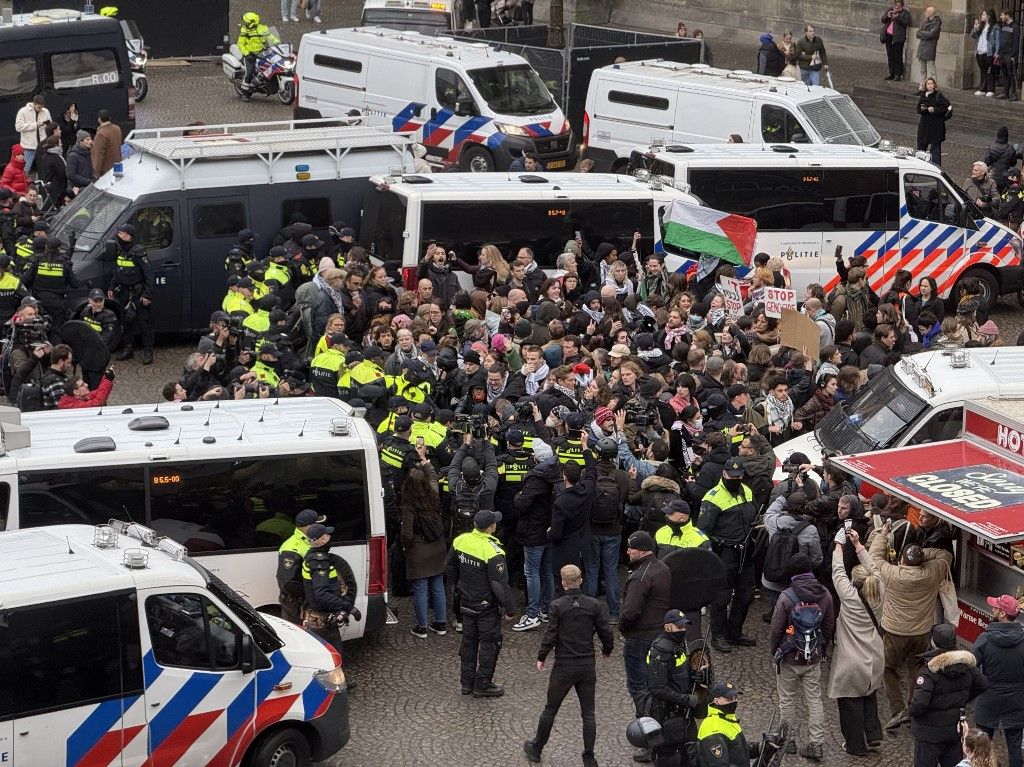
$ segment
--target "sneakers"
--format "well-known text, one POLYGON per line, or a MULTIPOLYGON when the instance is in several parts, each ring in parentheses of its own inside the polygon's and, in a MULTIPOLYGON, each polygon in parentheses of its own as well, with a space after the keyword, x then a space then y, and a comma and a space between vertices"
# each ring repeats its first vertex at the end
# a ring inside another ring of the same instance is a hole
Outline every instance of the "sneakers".
POLYGON ((290 21, 295 22, 299 22, 299 19, 297 15, 291 15, 290 17, 290 21))
POLYGON ((461 694, 464 695, 472 695, 473 693, 473 687, 469 687, 463 686, 461 688, 461 694))
POLYGON ((459 634, 463 633, 463 623, 457 619, 454 623, 454 630, 459 634))
POLYGON ((800 756, 806 759, 814 761, 821 761, 823 757, 823 746, 819 743, 807 743, 800 751, 800 756))
POLYGON ((985 94, 985 92, 980 90, 978 90, 974 92, 975 97, 976 96, 984 96, 985 94))
POLYGON ((995 96, 994 92, 990 91, 985 93, 985 96, 990 98, 995 96))
POLYGON ((287 16, 283 15, 281 18, 282 23, 287 23, 289 20, 287 16))
POLYGON ((541 619, 538 617, 532 617, 525 614, 512 626, 512 630, 518 632, 522 632, 535 629, 541 625, 541 619))
POLYGON ((429 625, 429 630, 440 636, 445 636, 447 632, 447 627, 445 623, 441 622, 434 622, 429 625))
POLYGON ((527 760, 532 763, 541 763, 541 750, 532 740, 524 741, 523 748, 523 752, 527 760))
POLYGON ((426 639, 428 636, 428 632, 427 627, 423 626, 415 626, 410 630, 413 635, 422 639, 426 639))
POLYGON ((311 17, 311 12, 308 8, 305 12, 305 17, 308 21, 311 17))
POLYGON ((314 16, 312 21, 316 24, 321 24, 322 22, 321 18, 318 16, 314 16))
POLYGON ((504 692, 503 687, 492 683, 480 689, 474 689, 473 694, 473 698, 494 698, 503 696, 504 692))
POLYGON ((544 612, 540 612, 540 618, 541 622, 546 623, 550 622, 549 621, 549 617, 548 613, 544 612))
POLYGON ((904 722, 905 711, 899 711, 893 715, 891 719, 885 724, 885 729, 890 730, 898 729, 904 722))
POLYGON ((845 741, 841 742, 841 749, 846 753, 850 755, 859 757, 868 756, 869 752, 866 750, 862 753, 856 753, 849 750, 845 741))

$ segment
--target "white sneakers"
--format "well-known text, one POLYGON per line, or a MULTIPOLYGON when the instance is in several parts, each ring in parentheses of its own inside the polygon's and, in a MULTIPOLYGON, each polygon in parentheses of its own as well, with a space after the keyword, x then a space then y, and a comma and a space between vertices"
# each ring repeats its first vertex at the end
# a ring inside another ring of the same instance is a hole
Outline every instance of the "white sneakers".
POLYGON ((538 617, 531 617, 525 614, 512 626, 512 631, 521 632, 536 629, 541 625, 541 619, 538 617))
POLYGON ((984 96, 985 94, 985 92, 980 90, 978 90, 974 92, 975 97, 976 96, 984 96))
POLYGON ((313 23, 318 24, 322 23, 321 19, 318 15, 313 17, 313 23))
POLYGON ((994 92, 991 91, 987 92, 979 90, 974 92, 974 96, 982 96, 991 98, 995 96, 994 92))
POLYGON ((288 18, 287 16, 283 16, 282 15, 281 20, 283 23, 287 23, 289 19, 288 18))
POLYGON ((995 96, 994 92, 990 91, 986 93, 985 96, 990 98, 995 96))
POLYGON ((292 15, 291 14, 290 19, 292 22, 299 22, 299 20, 298 16, 294 15, 292 15))

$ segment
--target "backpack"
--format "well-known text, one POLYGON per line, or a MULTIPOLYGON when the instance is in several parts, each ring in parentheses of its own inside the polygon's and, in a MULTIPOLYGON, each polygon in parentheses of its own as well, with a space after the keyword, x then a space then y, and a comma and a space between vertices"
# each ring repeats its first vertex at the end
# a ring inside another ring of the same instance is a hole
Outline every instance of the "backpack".
POLYGON ((611 524, 617 520, 620 512, 619 487, 618 483, 613 476, 607 474, 598 477, 596 481, 595 494, 592 504, 591 513, 591 522, 597 524, 611 524))
POLYGON ((800 602, 794 591, 791 587, 783 593, 795 605, 790 609, 789 622, 786 631, 787 638, 780 647, 778 653, 784 655, 791 651, 795 651, 800 659, 808 662, 819 655, 822 634, 821 627, 824 615, 820 607, 815 603, 800 602))
POLYGON ((805 529, 810 526, 812 522, 804 520, 792 528, 781 528, 770 538, 765 555, 763 570, 764 577, 769 581, 782 584, 788 580, 788 571, 790 559, 799 551, 798 535, 805 529))
POLYGON ((18 407, 22 412, 34 412, 44 410, 44 406, 41 386, 36 383, 27 383, 22 385, 20 390, 17 395, 18 407))
POLYGON ((870 308, 870 303, 867 291, 867 286, 865 285, 864 289, 852 293, 847 291, 845 295, 845 309, 843 318, 852 321, 856 330, 858 330, 864 327, 864 318, 871 313, 870 308))

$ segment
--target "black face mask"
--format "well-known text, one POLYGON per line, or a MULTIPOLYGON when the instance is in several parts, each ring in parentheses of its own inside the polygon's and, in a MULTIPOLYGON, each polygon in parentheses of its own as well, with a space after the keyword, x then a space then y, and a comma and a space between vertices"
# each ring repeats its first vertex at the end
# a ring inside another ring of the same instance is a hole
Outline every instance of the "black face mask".
POLYGON ((726 704, 716 705, 715 707, 721 711, 726 714, 735 714, 738 705, 738 701, 733 701, 726 704))
POLYGON ((732 493, 739 491, 742 485, 742 479, 736 479, 725 478, 723 481, 723 485, 726 489, 732 493))
POLYGON ((683 644, 686 638, 686 631, 678 631, 676 632, 666 632, 666 636, 673 642, 678 645, 683 644))

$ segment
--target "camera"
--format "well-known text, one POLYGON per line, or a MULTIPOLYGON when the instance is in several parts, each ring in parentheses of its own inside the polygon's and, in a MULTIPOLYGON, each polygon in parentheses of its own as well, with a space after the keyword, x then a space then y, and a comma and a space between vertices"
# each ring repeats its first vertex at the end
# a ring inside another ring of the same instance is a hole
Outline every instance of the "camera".
POLYGON ((513 406, 517 415, 520 419, 532 419, 534 402, 530 400, 521 400, 513 404, 513 406))
POLYGON ((45 345, 48 341, 49 319, 45 317, 38 317, 30 320, 26 320, 15 325, 13 342, 17 345, 26 347, 31 346, 35 348, 45 345))
POLYGON ((243 330, 242 318, 232 315, 230 315, 227 322, 227 327, 230 335, 237 336, 242 335, 244 331, 243 330))
POLYGON ((979 198, 982 202, 987 204, 992 202, 993 196, 989 193, 982 193, 979 198))
POLYGON ((487 435, 487 422, 486 417, 482 414, 456 414, 453 420, 450 430, 464 434, 468 433, 472 435, 473 439, 486 439, 487 435))
POLYGON ((640 395, 636 395, 624 403, 625 417, 626 424, 632 424, 645 427, 654 423, 655 419, 650 403, 640 395))

